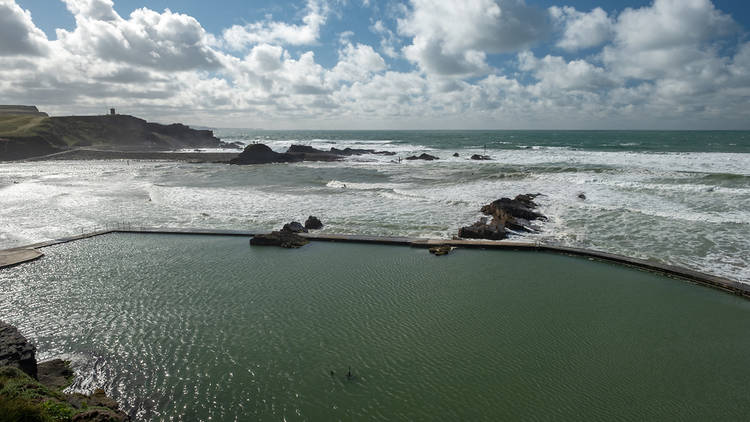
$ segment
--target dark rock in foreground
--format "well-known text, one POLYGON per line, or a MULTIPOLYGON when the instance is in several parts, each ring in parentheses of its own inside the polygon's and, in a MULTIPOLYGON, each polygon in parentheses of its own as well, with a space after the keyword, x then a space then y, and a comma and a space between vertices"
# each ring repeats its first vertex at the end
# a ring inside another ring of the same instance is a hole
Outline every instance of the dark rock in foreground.
POLYGON ((545 216, 534 210, 538 206, 533 200, 539 194, 527 194, 523 195, 517 195, 514 199, 502 198, 482 207, 480 212, 491 217, 489 224, 487 218, 483 217, 477 222, 470 226, 459 228, 458 237, 479 239, 500 240, 508 237, 508 229, 517 232, 531 232, 537 230, 530 221, 537 220, 546 220, 545 216))
POLYGON ((37 364, 35 356, 36 349, 19 331, 16 327, 1 321, 0 322, 0 366, 11 366, 19 369, 33 378, 37 378, 37 364))
POLYGON ((454 152, 453 157, 459 157, 459 153, 455 153, 454 152))
POLYGON ((422 153, 421 155, 417 156, 410 156, 405 159, 408 160, 425 160, 430 161, 435 160, 439 160, 439 158, 435 156, 429 155, 431 154, 422 153))
POLYGON ((71 383, 74 376, 74 372, 70 367, 70 362, 59 359, 53 359, 53 360, 42 362, 38 364, 38 381, 49 388, 61 390, 68 387, 71 383))
POLYGON ((279 246, 283 248, 299 248, 309 243, 309 240, 295 233, 287 231, 274 231, 267 234, 260 234, 256 235, 250 239, 250 245, 259 246, 279 246))
POLYGON ((314 216, 309 216, 307 220, 305 221, 304 228, 312 230, 319 229, 323 227, 323 224, 320 219, 314 216))
POLYGON ((65 394, 61 391, 69 385, 74 375, 68 362, 58 359, 37 364, 34 354, 35 347, 25 339, 15 327, 0 321, 0 389, 3 393, 0 397, 0 420, 19 421, 36 421, 115 422, 125 422, 130 420, 129 416, 120 409, 117 402, 106 396, 104 390, 98 389, 90 396, 78 393, 65 394), (31 365, 34 371, 28 370, 31 365))
POLYGON ((246 147, 243 152, 239 154, 236 158, 230 160, 230 164, 236 164, 240 165, 251 164, 259 164, 280 163, 297 162, 302 161, 303 158, 297 155, 285 153, 279 153, 275 152, 269 147, 263 144, 251 144, 246 147))
POLYGON ((473 160, 491 160, 491 157, 487 155, 486 155, 475 154, 470 157, 472 161, 473 160))

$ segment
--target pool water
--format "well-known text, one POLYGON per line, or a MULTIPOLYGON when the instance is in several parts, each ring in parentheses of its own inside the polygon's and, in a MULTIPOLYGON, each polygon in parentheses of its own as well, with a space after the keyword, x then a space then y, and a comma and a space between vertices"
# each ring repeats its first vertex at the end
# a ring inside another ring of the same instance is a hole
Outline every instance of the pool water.
POLYGON ((580 420, 587 419, 650 420, 740 420, 750 418, 750 365, 750 301, 683 281, 608 263, 539 252, 459 250, 439 258, 422 249, 375 245, 314 242, 298 250, 249 246, 247 237, 111 234, 44 249, 45 257, 35 262, 0 271, 0 319, 16 325, 38 346, 40 358, 64 356, 72 360, 78 375, 72 389, 86 391, 102 386, 137 420, 289 420, 580 420))

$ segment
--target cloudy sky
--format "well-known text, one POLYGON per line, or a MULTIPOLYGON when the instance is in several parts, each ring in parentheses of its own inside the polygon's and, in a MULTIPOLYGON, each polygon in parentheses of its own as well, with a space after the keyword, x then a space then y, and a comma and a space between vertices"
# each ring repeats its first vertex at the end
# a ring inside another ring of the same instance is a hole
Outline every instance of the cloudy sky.
POLYGON ((100 114, 108 107, 160 122, 178 121, 209 126, 232 127, 351 129, 525 129, 750 129, 750 2, 739 0, 333 0, 0 0, 0 104, 35 104, 52 114, 100 114))

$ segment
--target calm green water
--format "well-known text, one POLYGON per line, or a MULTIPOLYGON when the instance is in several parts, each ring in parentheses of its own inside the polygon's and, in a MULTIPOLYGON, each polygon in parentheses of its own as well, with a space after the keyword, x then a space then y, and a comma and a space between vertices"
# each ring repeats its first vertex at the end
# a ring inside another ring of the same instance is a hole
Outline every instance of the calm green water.
POLYGON ((750 415, 750 366, 750 302, 724 293, 632 269, 582 259, 539 253, 460 250, 439 259, 423 250, 388 246, 315 243, 298 250, 249 247, 244 238, 140 235, 110 235, 45 249, 45 259, 0 272, 0 318, 18 325, 46 357, 67 355, 80 373, 73 389, 105 388, 140 420, 506 420, 747 420, 750 415), (344 376, 350 364, 357 378, 349 382, 344 376))

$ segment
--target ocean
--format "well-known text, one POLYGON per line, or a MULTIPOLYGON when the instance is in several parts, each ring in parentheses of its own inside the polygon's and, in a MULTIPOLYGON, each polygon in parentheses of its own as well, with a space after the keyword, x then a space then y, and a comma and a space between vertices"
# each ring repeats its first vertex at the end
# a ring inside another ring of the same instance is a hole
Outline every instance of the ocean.
POLYGON ((309 215, 316 215, 325 223, 324 232, 450 238, 460 227, 475 222, 480 216, 479 207, 495 199, 526 193, 542 193, 536 200, 549 220, 541 224, 541 232, 514 239, 589 248, 677 265, 750 283, 750 131, 704 131, 273 131, 221 129, 215 133, 226 142, 262 142, 279 152, 294 144, 305 144, 321 149, 353 147, 397 152, 397 156, 361 155, 334 162, 238 166, 160 161, 67 161, 0 163, 0 249, 107 227, 146 226, 271 230, 293 220, 302 221, 309 215), (423 151, 441 158, 431 162, 397 160, 423 151), (491 161, 470 161, 471 154, 489 154, 491 161))

